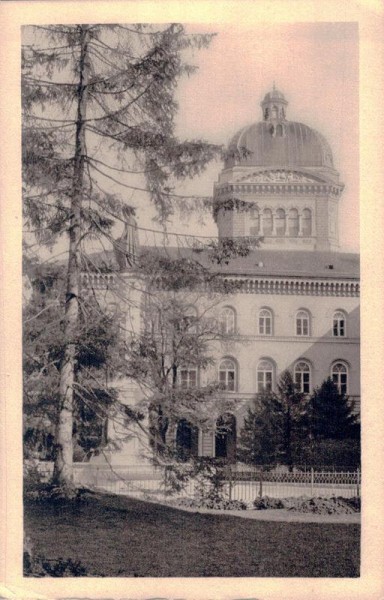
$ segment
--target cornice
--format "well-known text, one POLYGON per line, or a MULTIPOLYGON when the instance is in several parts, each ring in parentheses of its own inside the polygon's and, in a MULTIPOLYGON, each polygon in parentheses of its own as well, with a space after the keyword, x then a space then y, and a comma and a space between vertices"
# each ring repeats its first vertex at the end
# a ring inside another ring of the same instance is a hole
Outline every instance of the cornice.
POLYGON ((288 343, 303 344, 306 348, 308 344, 321 344, 352 345, 360 345, 360 338, 356 337, 333 337, 332 335, 326 336, 323 335, 318 337, 314 336, 291 336, 244 334, 238 332, 235 334, 231 334, 228 341, 224 340, 218 340, 217 343, 225 347, 226 346, 225 350, 229 352, 235 343, 242 344, 252 342, 270 342, 279 344, 284 343, 288 343))
POLYGON ((293 295, 312 296, 331 296, 344 297, 349 296, 358 297, 360 292, 360 286, 358 278, 336 278, 331 281, 323 278, 305 277, 257 277, 242 275, 237 276, 224 276, 224 281, 230 283, 240 283, 238 293, 259 294, 293 295))
MULTIPOLYGON (((331 280, 313 277, 282 277, 260 276, 234 275, 223 276, 224 281, 229 284, 237 283, 238 287, 234 293, 253 294, 266 294, 312 296, 358 297, 360 294, 360 286, 358 278, 334 278, 331 280)), ((84 288, 101 289, 115 289, 119 283, 124 285, 125 274, 120 272, 118 277, 114 274, 85 273, 87 274, 82 274, 81 283, 84 288)), ((140 292, 140 286, 136 289, 140 292)), ((130 273, 127 279, 131 278, 130 273)))
POLYGON ((325 183, 290 183, 286 182, 274 183, 259 183, 238 182, 234 183, 224 183, 220 184, 216 183, 214 189, 214 196, 218 199, 223 199, 235 193, 246 195, 250 194, 263 196, 264 195, 293 195, 297 196, 312 195, 317 196, 330 195, 335 197, 339 197, 343 190, 343 186, 335 184, 325 183))

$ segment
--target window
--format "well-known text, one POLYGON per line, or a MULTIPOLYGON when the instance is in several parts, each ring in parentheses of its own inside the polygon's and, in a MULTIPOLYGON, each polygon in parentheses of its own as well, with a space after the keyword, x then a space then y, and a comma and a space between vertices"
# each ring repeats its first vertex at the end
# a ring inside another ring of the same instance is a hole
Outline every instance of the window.
POLYGON ((230 307, 226 307, 221 311, 220 318, 220 327, 221 333, 227 335, 235 333, 235 310, 230 307))
POLYGON ((184 328, 186 332, 193 334, 197 333, 197 326, 198 320, 197 311, 195 307, 193 306, 188 306, 185 311, 185 315, 183 318, 184 324, 184 328))
POLYGON ((296 364, 294 371, 295 378, 295 382, 300 392, 306 394, 310 394, 311 380, 310 382, 311 376, 311 371, 310 367, 308 363, 304 361, 301 361, 296 364))
POLYGON ((346 333, 346 323, 345 314, 340 311, 336 311, 333 317, 333 336, 338 337, 345 337, 346 333))
POLYGON ((180 387, 184 389, 195 388, 198 386, 198 376, 197 370, 194 366, 190 368, 184 368, 180 369, 180 387))
POLYGON ((302 213, 302 235, 307 237, 312 235, 312 222, 311 211, 308 209, 304 209, 302 213))
POLYGON ((231 359, 225 359, 220 363, 219 372, 219 381, 226 391, 235 391, 237 383, 236 378, 236 366, 235 362, 231 359))
POLYGON ((259 335, 272 335, 272 314, 270 310, 266 309, 262 309, 259 314, 259 321, 258 325, 259 335))
POLYGON ((215 458, 225 458, 229 462, 234 462, 236 458, 236 420, 235 416, 229 413, 227 413, 218 419, 216 423, 215 442, 215 458))
POLYGON ((198 431, 197 427, 193 425, 183 418, 182 420, 178 422, 176 433, 176 446, 177 458, 182 461, 188 461, 192 457, 198 457, 198 431))
POLYGON ((297 313, 296 318, 296 335, 299 336, 309 336, 310 334, 310 322, 309 313, 306 311, 302 310, 297 313))
POLYGON ((263 231, 262 233, 267 236, 272 234, 273 228, 273 221, 272 212, 269 208, 263 210, 263 231))
POLYGON ((332 367, 331 373, 332 379, 334 383, 338 389, 340 394, 346 394, 348 386, 348 370, 346 365, 341 362, 336 362, 332 367))
POLYGON ((259 362, 257 369, 257 389, 258 393, 265 391, 271 391, 273 387, 273 364, 267 360, 263 360, 259 362))
POLYGON ((251 236, 256 235, 258 235, 260 230, 260 218, 258 209, 254 207, 250 209, 250 219, 251 223, 250 228, 250 234, 251 236))
POLYGON ((289 211, 288 218, 288 232, 290 237, 297 237, 299 232, 299 217, 297 209, 292 209, 289 211))
POLYGON ((286 225, 285 212, 283 209, 278 209, 276 212, 276 234, 279 236, 284 236, 285 234, 286 225))

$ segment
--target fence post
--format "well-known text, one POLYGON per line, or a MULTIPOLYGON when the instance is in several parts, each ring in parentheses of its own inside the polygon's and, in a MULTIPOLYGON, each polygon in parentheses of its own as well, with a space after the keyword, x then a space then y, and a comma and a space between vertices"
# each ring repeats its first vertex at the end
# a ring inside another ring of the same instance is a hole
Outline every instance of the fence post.
POLYGON ((262 498, 263 492, 263 485, 262 470, 260 470, 259 483, 259 497, 262 498))
POLYGON ((315 468, 311 467, 311 495, 313 498, 314 494, 314 469, 315 468))
POLYGON ((361 469, 357 468, 357 497, 360 497, 360 470, 361 469))
POLYGON ((229 488, 229 501, 233 500, 232 499, 232 470, 231 465, 228 465, 228 470, 229 488))

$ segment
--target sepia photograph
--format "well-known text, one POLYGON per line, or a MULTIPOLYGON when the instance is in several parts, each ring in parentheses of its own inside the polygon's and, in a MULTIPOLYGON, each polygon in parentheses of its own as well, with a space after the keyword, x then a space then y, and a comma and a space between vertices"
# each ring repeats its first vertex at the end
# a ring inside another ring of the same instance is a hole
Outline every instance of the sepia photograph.
POLYGON ((355 22, 280 23, 245 26, 186 23, 28 24, 21 29, 23 268, 23 570, 25 578, 80 577, 162 578, 261 577, 358 578, 360 573, 361 456, 360 447, 359 95, 359 29, 355 22))

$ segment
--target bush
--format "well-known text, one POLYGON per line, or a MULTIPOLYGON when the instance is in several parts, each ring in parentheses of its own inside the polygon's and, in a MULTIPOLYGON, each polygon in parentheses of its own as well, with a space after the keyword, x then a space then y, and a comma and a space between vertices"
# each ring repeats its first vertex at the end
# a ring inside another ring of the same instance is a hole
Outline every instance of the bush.
POLYGON ((265 497, 259 497, 254 500, 253 505, 256 510, 273 509, 279 509, 284 508, 284 504, 282 500, 277 498, 271 498, 267 496, 263 496, 265 497))
POLYGON ((331 514, 350 514, 356 512, 360 512, 360 498, 352 498, 348 499, 340 497, 321 498, 297 497, 292 497, 279 499, 266 496, 254 500, 253 505, 256 510, 271 509, 284 509, 302 513, 331 514))
POLYGON ((240 500, 219 499, 199 498, 182 498, 173 501, 172 505, 191 508, 202 508, 220 510, 247 510, 247 505, 244 501, 240 500))
POLYGON ((88 575, 86 567, 79 561, 74 561, 71 559, 65 559, 61 558, 55 559, 46 559, 45 557, 38 555, 34 556, 31 543, 30 538, 26 537, 24 542, 23 563, 23 572, 25 577, 83 577, 88 575))

